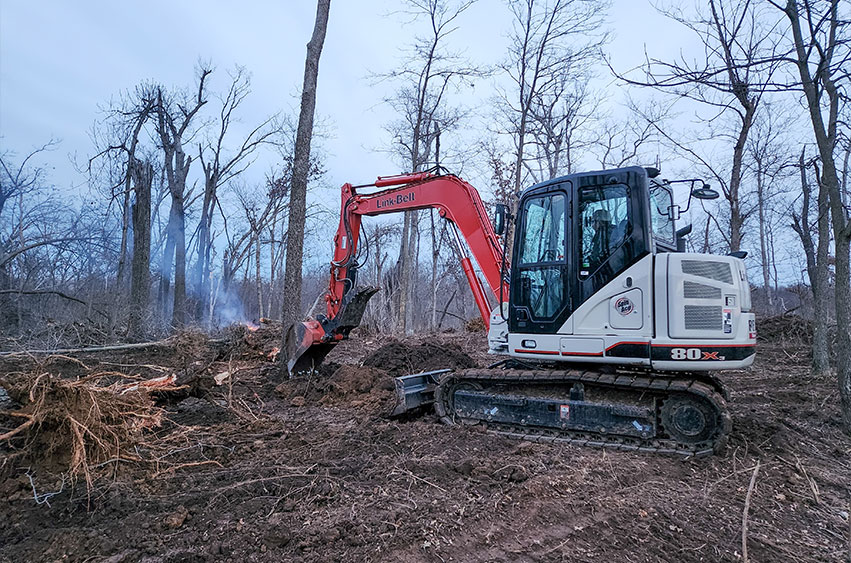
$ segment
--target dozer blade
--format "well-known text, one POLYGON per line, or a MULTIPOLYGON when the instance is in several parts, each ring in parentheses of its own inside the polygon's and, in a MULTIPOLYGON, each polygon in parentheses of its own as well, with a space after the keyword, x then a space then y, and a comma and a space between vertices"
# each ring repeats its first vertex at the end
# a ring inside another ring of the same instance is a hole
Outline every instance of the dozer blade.
POLYGON ((449 373, 451 369, 441 369, 433 371, 403 376, 395 378, 396 402, 394 407, 390 414, 391 417, 399 416, 434 402, 434 390, 442 374, 449 373))
POLYGON ((368 301, 379 289, 368 285, 347 294, 336 316, 329 320, 320 316, 319 320, 310 320, 294 324, 287 329, 284 349, 287 366, 290 376, 311 373, 317 370, 326 356, 340 340, 348 338, 350 331, 360 325, 368 301))

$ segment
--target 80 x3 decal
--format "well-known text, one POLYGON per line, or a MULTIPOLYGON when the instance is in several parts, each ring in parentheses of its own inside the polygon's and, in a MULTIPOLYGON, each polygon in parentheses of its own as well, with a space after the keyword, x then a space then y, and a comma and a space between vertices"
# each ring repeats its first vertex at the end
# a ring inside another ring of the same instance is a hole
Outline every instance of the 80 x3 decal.
POLYGON ((741 360, 755 354, 755 345, 747 345, 695 346, 671 345, 652 345, 652 359, 660 361, 664 360, 683 361, 712 361, 741 360))

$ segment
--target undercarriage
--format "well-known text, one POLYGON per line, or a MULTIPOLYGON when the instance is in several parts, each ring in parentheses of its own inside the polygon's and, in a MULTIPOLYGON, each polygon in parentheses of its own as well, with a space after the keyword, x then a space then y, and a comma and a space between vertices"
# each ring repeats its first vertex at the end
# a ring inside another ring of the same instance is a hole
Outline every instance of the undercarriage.
POLYGON ((732 423, 725 401, 726 393, 718 380, 710 376, 617 371, 606 373, 596 370, 499 369, 491 368, 427 374, 399 378, 397 386, 401 406, 394 413, 398 414, 433 401, 435 412, 445 424, 482 424, 490 431, 516 438, 538 442, 564 442, 587 446, 691 456, 715 454, 724 447, 732 423))

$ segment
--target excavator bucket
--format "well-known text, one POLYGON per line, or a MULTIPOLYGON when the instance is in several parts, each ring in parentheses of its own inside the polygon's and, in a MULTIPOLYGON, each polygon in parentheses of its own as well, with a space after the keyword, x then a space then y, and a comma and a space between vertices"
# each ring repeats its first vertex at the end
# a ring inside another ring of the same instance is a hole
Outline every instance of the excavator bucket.
POLYGON ((320 341, 325 332, 318 321, 312 320, 293 324, 288 328, 285 341, 285 356, 287 363, 287 369, 291 376, 315 371, 337 342, 335 341, 324 343, 320 341))
POLYGON ((294 324, 287 329, 284 351, 288 370, 291 376, 317 371, 326 356, 340 340, 347 339, 350 331, 360 325, 368 301, 379 289, 368 285, 348 293, 345 297, 337 315, 330 320, 320 316, 319 320, 310 320, 294 324))

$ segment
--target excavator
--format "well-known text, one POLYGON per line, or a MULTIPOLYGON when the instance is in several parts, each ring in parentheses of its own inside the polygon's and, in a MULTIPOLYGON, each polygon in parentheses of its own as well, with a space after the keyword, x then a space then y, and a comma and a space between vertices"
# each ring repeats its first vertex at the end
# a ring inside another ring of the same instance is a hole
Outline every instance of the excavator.
POLYGON ((665 181, 657 168, 630 167, 566 175, 533 185, 520 193, 514 218, 506 205, 496 205, 493 224, 475 187, 442 169, 378 178, 372 185, 342 185, 342 202, 324 314, 286 329, 284 351, 290 375, 316 370, 330 350, 360 324, 367 303, 378 288, 358 283, 358 271, 368 251, 359 244, 362 217, 433 208, 449 225, 462 268, 488 332, 489 352, 504 356, 488 368, 433 371, 396 378, 396 416, 431 404, 442 422, 449 424, 481 424, 491 431, 521 439, 690 456, 708 455, 722 450, 731 427, 727 391, 717 372, 747 368, 755 358, 756 328, 743 251, 724 256, 685 252, 685 239, 692 226, 676 229, 676 223, 694 199, 715 199, 719 194, 699 179, 665 181), (686 207, 675 204, 677 185, 689 188, 686 207), (513 237, 507 233, 513 220, 513 237))

